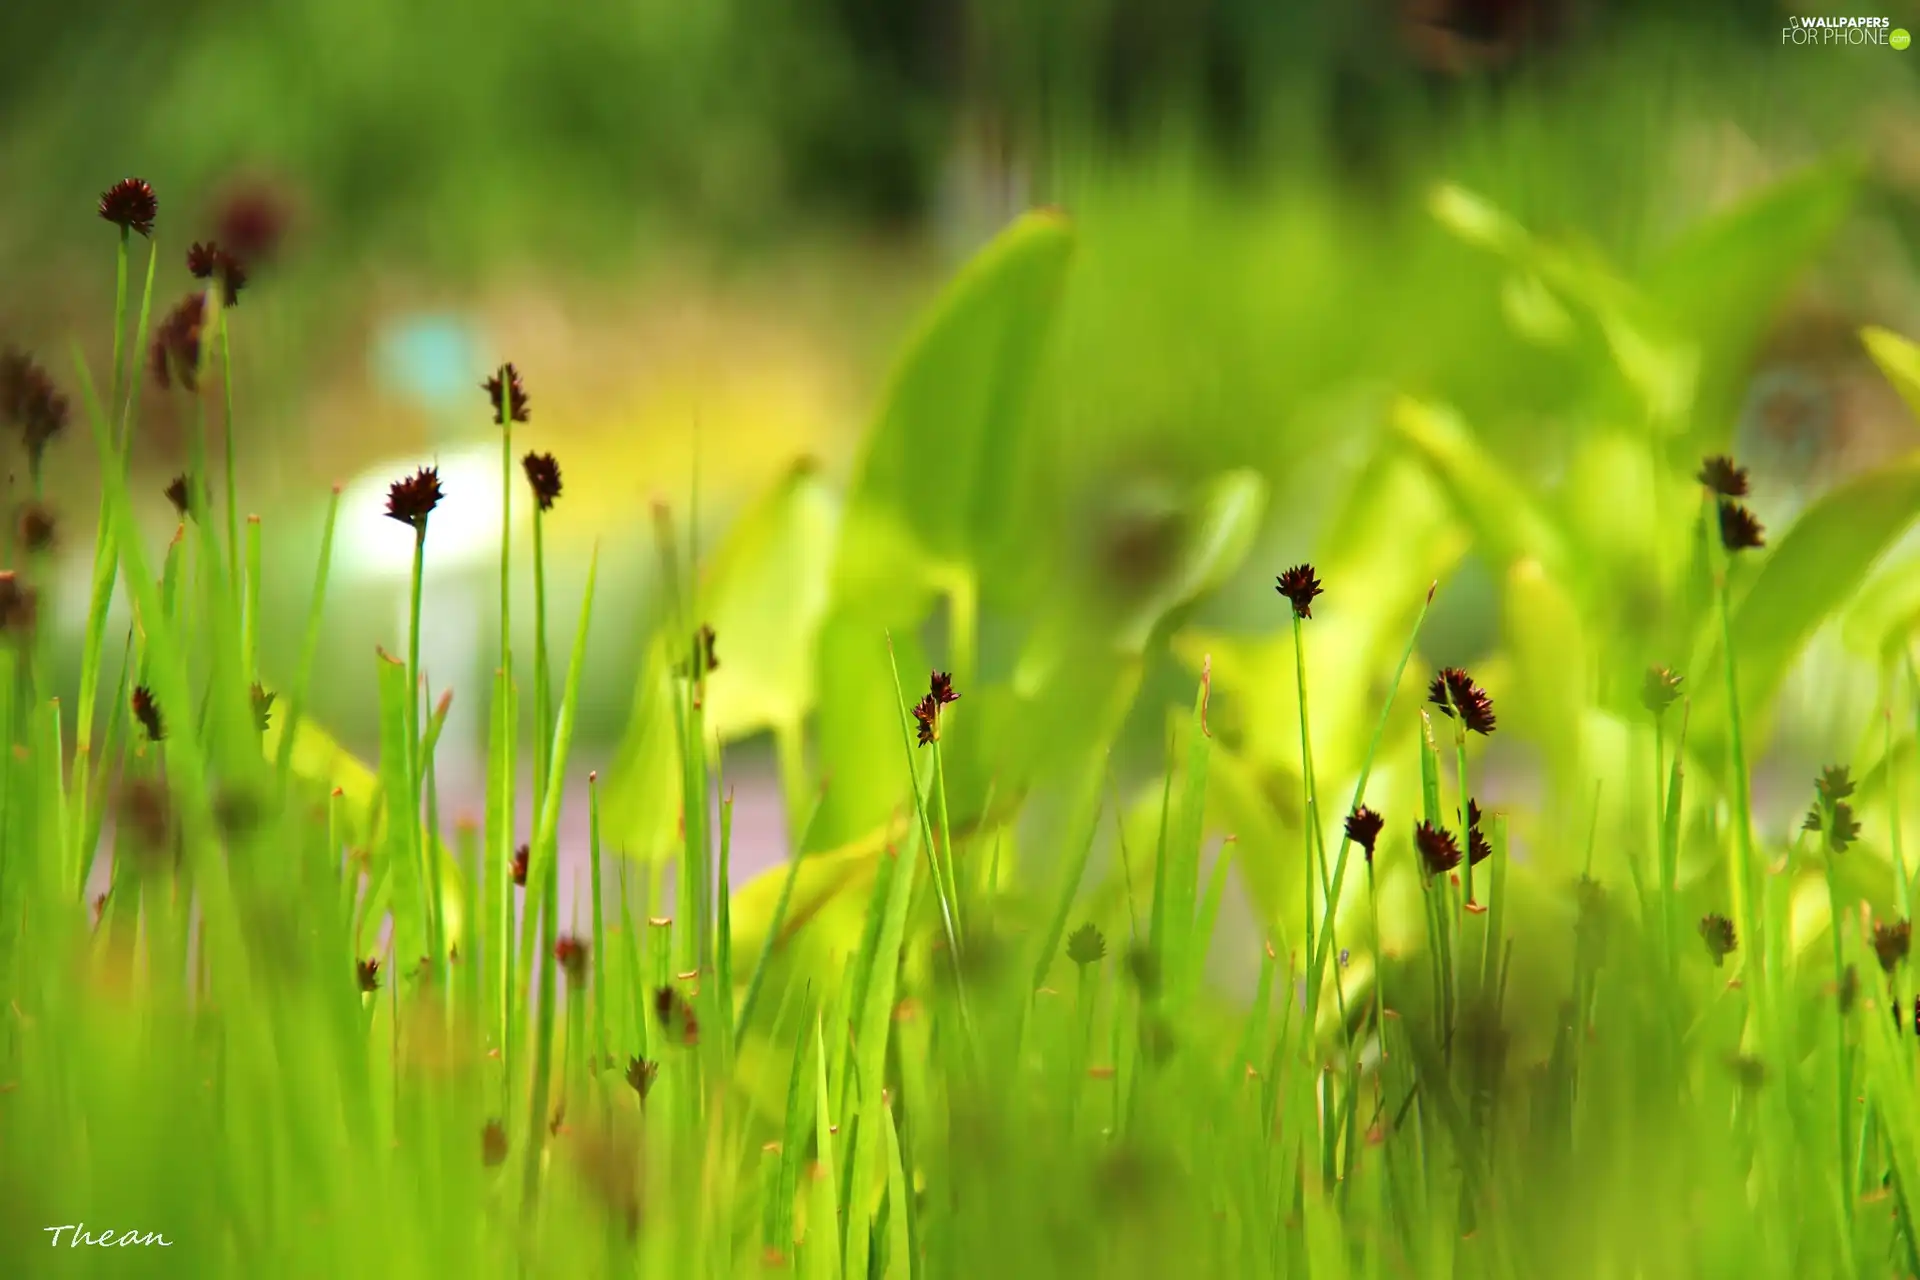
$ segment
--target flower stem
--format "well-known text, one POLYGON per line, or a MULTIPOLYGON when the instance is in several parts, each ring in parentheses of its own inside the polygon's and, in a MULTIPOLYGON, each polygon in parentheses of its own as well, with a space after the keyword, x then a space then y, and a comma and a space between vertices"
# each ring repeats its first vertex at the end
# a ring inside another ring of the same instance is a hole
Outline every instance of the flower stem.
MULTIPOLYGON (((1311 744, 1308 690, 1304 662, 1304 640, 1302 619, 1296 611, 1293 620, 1293 627, 1300 728, 1304 807, 1306 828, 1304 874, 1304 932, 1305 953, 1310 960, 1315 955, 1316 881, 1326 900, 1326 932, 1331 939, 1333 908, 1324 857, 1315 858, 1321 846, 1318 836, 1319 824, 1311 744)), ((1309 1040, 1317 1024, 1318 996, 1317 971, 1309 975, 1305 1024, 1309 1040)))
POLYGON ((224 408, 223 421, 226 519, 230 576, 235 593, 241 591, 242 575, 237 491, 233 375, 231 355, 230 324, 227 310, 223 309, 220 314, 219 336, 223 381, 224 408))
POLYGON ((553 780, 549 778, 552 725, 551 690, 546 625, 546 586, 543 513, 537 502, 532 509, 533 528, 535 613, 534 656, 534 717, 535 721, 533 807, 535 814, 540 813, 547 789, 553 780))
POLYGON ((444 958, 437 931, 439 884, 427 878, 431 874, 421 831, 423 766, 422 719, 422 683, 419 658, 426 531, 426 523, 423 518, 416 524, 409 604, 406 720, 409 811, 403 819, 408 823, 409 843, 421 872, 428 933, 429 955, 433 957, 436 971, 444 958))

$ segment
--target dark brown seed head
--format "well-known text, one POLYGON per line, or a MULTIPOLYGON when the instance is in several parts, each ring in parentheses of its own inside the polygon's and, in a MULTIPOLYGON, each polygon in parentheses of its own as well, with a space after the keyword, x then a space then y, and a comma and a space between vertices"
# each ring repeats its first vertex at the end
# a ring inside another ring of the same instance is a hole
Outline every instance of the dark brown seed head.
POLYGON ((176 376, 181 387, 190 392, 197 390, 206 314, 206 296, 197 291, 188 295, 169 312, 154 332, 149 349, 150 373, 162 389, 172 388, 176 376))
POLYGON ((150 741, 157 742, 164 740, 164 720, 157 701, 148 686, 135 686, 130 697, 131 709, 143 727, 150 741))
POLYGON ((1494 732, 1496 720, 1489 695, 1475 683, 1466 671, 1456 668, 1445 668, 1435 676, 1429 687, 1429 701, 1450 718, 1458 716, 1468 730, 1486 736, 1494 732))
POLYGON ((117 816, 122 827, 134 835, 139 846, 149 853, 165 849, 170 845, 173 826, 172 808, 166 791, 156 782, 144 778, 128 784, 120 796, 117 816))
POLYGON ((356 961, 356 973, 359 990, 363 993, 372 993, 378 991, 380 984, 379 978, 380 960, 372 957, 356 961))
POLYGON ((1873 950, 1884 972, 1891 975, 1897 967, 1907 959, 1910 950, 1912 926, 1910 921, 1902 920, 1896 922, 1875 924, 1872 935, 1873 950))
POLYGON ((231 307, 236 305, 240 291, 248 279, 246 267, 239 257, 216 242, 193 242, 188 251, 187 264, 190 273, 197 279, 212 281, 216 280, 222 285, 224 306, 231 307))
POLYGON ((554 950, 555 959, 565 974, 570 987, 576 987, 585 981, 590 945, 585 941, 569 935, 563 935, 557 940, 554 950))
POLYGON ((19 430, 27 450, 31 469, 38 475, 44 453, 51 442, 66 429, 70 415, 69 403, 45 370, 23 353, 10 350, 0 353, 0 420, 19 430))
POLYGON ((1696 478, 1708 491, 1722 498, 1744 498, 1749 493, 1749 481, 1747 469, 1736 466, 1730 457, 1718 455, 1706 458, 1696 478))
POLYGON ((1729 500, 1721 500, 1719 507, 1719 523, 1723 546, 1730 554, 1764 547, 1764 530, 1754 514, 1742 504, 1729 500))
POLYGON ((1657 666, 1649 668, 1644 679, 1641 696, 1643 706, 1657 719, 1679 698, 1683 677, 1665 667, 1657 666))
POLYGON ((673 986, 662 986, 656 990, 654 1004, 656 1016, 665 1031, 684 1045, 691 1046, 698 1044, 698 1021, 691 1005, 673 986))
POLYGON ((912 708, 912 714, 916 724, 916 736, 918 745, 923 746, 932 745, 938 738, 938 719, 939 705, 930 693, 912 708))
POLYGON ((121 228, 123 232, 137 232, 144 236, 150 236, 157 213, 157 199, 151 186, 141 179, 129 177, 116 183, 101 194, 98 211, 101 218, 121 228))
POLYGON ((1469 865, 1477 865, 1492 856, 1492 848, 1482 826, 1482 814, 1476 801, 1469 800, 1468 846, 1468 857, 1469 865))
POLYGON ((530 849, 528 845, 521 845, 515 852, 510 867, 510 874, 514 884, 520 887, 525 887, 527 880, 530 849))
POLYGON ((1348 815, 1345 822, 1345 832, 1347 839, 1363 848, 1368 862, 1372 862, 1378 838, 1383 829, 1384 821, 1382 815, 1363 805, 1348 815))
POLYGON ((676 672, 683 677, 689 676, 694 662, 698 661, 701 677, 710 674, 719 667, 715 651, 715 633, 710 626, 703 624, 693 635, 693 657, 676 663, 676 672))
POLYGON ((481 384, 487 393, 496 425, 507 425, 509 415, 513 422, 529 422, 530 401, 517 370, 511 362, 501 366, 498 372, 481 384), (507 416, 502 414, 503 388, 507 416))
POLYGON ((1450 872, 1459 866, 1462 856, 1456 839, 1452 833, 1441 827, 1423 821, 1415 827, 1414 840, 1426 873, 1429 877, 1450 872))
POLYGON ((1295 617, 1302 619, 1311 619, 1311 605, 1314 598, 1324 592, 1311 564, 1299 564, 1287 570, 1277 578, 1277 592, 1290 602, 1295 617))
POLYGON ((1104 957, 1106 950, 1105 941, 1099 929, 1090 923, 1084 923, 1069 935, 1066 946, 1066 952, 1070 962, 1082 967, 1097 963, 1104 957))
POLYGON ((1803 830, 1814 833, 1824 833, 1827 851, 1834 854, 1844 853, 1858 837, 1861 827, 1849 802, 1843 801, 1830 803, 1818 799, 1810 809, 1803 823, 1803 830))
POLYGON ((1129 977, 1142 995, 1151 998, 1158 992, 1160 985, 1160 967, 1157 956, 1148 944, 1141 942, 1130 946, 1126 954, 1125 966, 1129 977))
POLYGON ((492 1120, 484 1126, 482 1134, 482 1162, 490 1168, 504 1163, 508 1153, 508 1141, 504 1126, 499 1120, 492 1120))
POLYGON ((960 696, 953 688, 951 673, 933 671, 930 676, 929 689, 929 697, 936 706, 946 706, 958 701, 960 696))
POLYGON ((542 511, 550 511, 562 490, 561 474, 557 462, 551 453, 544 454, 529 452, 523 460, 523 467, 528 481, 537 502, 542 511))
POLYGON ((419 531, 424 531, 429 514, 444 497, 436 467, 423 467, 411 476, 395 482, 390 486, 386 513, 389 518, 409 525, 419 531))
POLYGON ((241 260, 249 263, 264 264, 275 256, 289 221, 289 205, 273 187, 256 182, 234 191, 224 200, 215 219, 216 235, 220 244, 241 260))
POLYGON ((57 522, 52 509, 44 503, 30 500, 22 506, 18 515, 16 527, 20 543, 28 552, 38 554, 53 549, 57 540, 57 522))
POLYGON ((37 627, 38 615, 38 593, 12 570, 0 571, 0 632, 13 637, 24 637, 32 634, 37 627))
POLYGON ((250 687, 251 703, 259 732, 265 733, 270 726, 272 706, 276 698, 275 694, 265 689, 262 685, 255 683, 250 687))
POLYGON ((1816 782, 1816 790, 1819 797, 1830 804, 1846 799, 1854 793, 1855 787, 1851 780, 1849 767, 1842 765, 1824 767, 1820 777, 1816 782))
POLYGON ((644 1102, 658 1075, 659 1065, 658 1061, 636 1056, 631 1058, 625 1075, 626 1081, 639 1097, 644 1102))
POLYGON ((183 473, 178 475, 170 482, 165 491, 165 495, 175 508, 180 518, 184 521, 190 513, 191 501, 190 483, 187 475, 183 473))
POLYGON ((1713 913, 1702 918, 1699 925, 1699 932, 1716 967, 1723 965, 1725 957, 1737 949, 1737 940, 1733 923, 1724 915, 1713 913))

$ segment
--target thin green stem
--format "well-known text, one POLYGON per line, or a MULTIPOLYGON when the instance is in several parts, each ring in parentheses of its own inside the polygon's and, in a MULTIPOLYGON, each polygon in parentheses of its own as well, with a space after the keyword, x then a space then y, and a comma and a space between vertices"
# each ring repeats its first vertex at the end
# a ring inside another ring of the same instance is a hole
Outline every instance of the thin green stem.
POLYGON ((551 691, 546 622, 546 584, 544 542, 544 512, 536 502, 532 509, 534 560, 535 623, 534 646, 534 685, 535 717, 533 803, 535 812, 539 813, 548 787, 554 780, 549 777, 551 747, 552 719, 551 691))
POLYGON ((427 525, 424 518, 417 522, 409 601, 406 720, 409 813, 394 817, 407 823, 408 845, 422 874, 422 886, 426 901, 429 951, 437 966, 445 956, 435 925, 440 886, 429 868, 421 828, 423 772, 422 711, 423 690, 419 658, 425 551, 427 525))
MULTIPOLYGON (((1305 954, 1310 958, 1315 954, 1316 882, 1323 891, 1330 893, 1324 859, 1319 859, 1316 876, 1317 831, 1319 826, 1309 723, 1309 696, 1305 669, 1303 623, 1297 610, 1292 618, 1300 731, 1305 842, 1303 902, 1305 954)), ((1309 973, 1305 1026, 1309 1042, 1317 1023, 1319 990, 1309 973)), ((1327 904, 1327 932, 1331 935, 1334 904, 1329 897, 1327 904)))
POLYGON ((230 325, 230 312, 224 308, 220 314, 219 339, 223 381, 224 412, 223 419, 226 522, 230 579, 238 592, 242 581, 236 467, 236 438, 234 408, 234 383, 231 352, 230 325))

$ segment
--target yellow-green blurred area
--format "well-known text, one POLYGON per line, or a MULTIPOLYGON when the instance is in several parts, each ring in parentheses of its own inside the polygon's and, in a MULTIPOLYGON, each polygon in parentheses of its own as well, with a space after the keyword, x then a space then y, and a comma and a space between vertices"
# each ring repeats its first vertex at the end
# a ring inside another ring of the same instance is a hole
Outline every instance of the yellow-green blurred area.
MULTIPOLYGON (((894 360, 945 279, 1023 208, 1059 205, 1072 232, 1055 321, 1036 334, 1034 399, 956 482, 921 438, 899 491, 962 486, 1008 539, 978 571, 983 647, 1078 582, 1121 598, 1160 591, 1195 490, 1241 470, 1267 486, 1256 537, 1200 605, 1199 624, 1225 633, 1280 634, 1270 574, 1343 536, 1405 572, 1329 583, 1328 614, 1371 592, 1396 617, 1436 571, 1448 578, 1422 650, 1435 659, 1473 660, 1501 641, 1511 568, 1469 521, 1446 518, 1445 468, 1403 474, 1396 396, 1447 407, 1468 439, 1593 548, 1630 547, 1663 471, 1729 449, 1756 467, 1758 512, 1773 526, 1842 478, 1914 447, 1914 426, 1859 344, 1861 325, 1920 333, 1913 253, 1920 224, 1920 51, 1782 45, 1788 13, 1855 13, 1829 4, 1379 0, 1343 5, 1217 0, 936 1, 590 0, 564 5, 368 0, 12 4, 0 18, 0 329, 67 377, 70 334, 105 368, 114 243, 91 203, 113 179, 139 173, 160 193, 156 309, 190 288, 183 257, 234 183, 271 183, 294 211, 283 255, 246 286, 233 321, 242 506, 263 516, 268 673, 292 664, 329 484, 347 486, 314 712, 354 744, 373 732, 373 646, 402 644, 407 532, 380 517, 384 481, 438 460, 451 495, 431 534, 426 663, 435 688, 455 685, 477 751, 496 614, 499 436, 478 383, 504 359, 524 373, 534 412, 515 444, 557 455, 566 491, 547 523, 556 647, 568 646, 590 546, 601 544, 601 590, 580 729, 588 759, 606 758, 627 722, 655 605, 652 505, 665 500, 709 548, 802 457, 818 458, 835 493, 855 474, 894 360), (1434 203, 1442 181, 1512 218, 1547 254, 1474 230, 1475 205, 1434 203)), ((157 538, 172 526, 161 488, 184 461, 191 402, 148 388, 134 455, 157 538)), ((1144 673, 1145 705, 1189 697, 1195 656, 1157 645, 1144 673)), ((91 511, 90 452, 75 438, 55 451, 54 500, 91 511)), ((1889 0, 1870 11, 1920 28, 1920 7, 1889 0)), ((65 539, 82 583, 90 530, 65 539)))

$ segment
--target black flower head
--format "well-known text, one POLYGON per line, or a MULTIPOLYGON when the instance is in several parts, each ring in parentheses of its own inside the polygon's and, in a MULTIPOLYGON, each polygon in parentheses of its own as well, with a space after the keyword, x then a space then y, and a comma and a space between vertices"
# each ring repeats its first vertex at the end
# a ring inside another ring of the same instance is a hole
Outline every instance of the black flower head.
POLYGON ((286 232, 290 212, 287 201, 271 185, 255 182, 230 193, 220 207, 215 222, 217 239, 230 253, 249 263, 263 264, 274 257, 286 232))
POLYGON ((1151 998, 1158 993, 1161 983, 1161 970, 1158 958, 1151 946, 1144 942, 1138 942, 1129 947, 1125 959, 1125 965, 1128 976, 1143 996, 1151 998))
POLYGON ((15 528, 21 544, 29 553, 41 553, 52 549, 57 539, 57 524, 55 516, 51 508, 40 502, 27 502, 20 510, 15 528))
POLYGON ((715 648, 716 635, 711 626, 704 624, 693 635, 693 653, 676 664, 676 673, 683 677, 690 676, 695 660, 699 663, 702 677, 717 670, 718 664, 715 648))
POLYGON ((1362 848, 1369 863, 1373 860, 1377 840, 1383 829, 1384 821, 1382 815, 1363 805, 1348 815, 1345 821, 1345 837, 1362 848))
POLYGON ((1816 782, 1816 791, 1821 800, 1829 804, 1834 804, 1853 795, 1855 788, 1850 776, 1850 769, 1842 764, 1823 768, 1820 778, 1816 782))
POLYGON ((1106 949, 1105 941, 1099 929, 1090 923, 1085 923, 1071 933, 1067 939, 1066 952, 1070 961, 1076 965, 1083 967, 1097 963, 1104 957, 1106 949))
POLYGON ((1429 701, 1451 719, 1457 714, 1467 730, 1486 736, 1494 732, 1496 720, 1489 694, 1475 683, 1466 671, 1456 668, 1445 668, 1435 676, 1429 687, 1429 701))
POLYGON ((118 800, 118 821, 121 827, 134 835, 139 849, 149 854, 163 850, 171 844, 174 827, 173 807, 169 795, 160 784, 148 779, 138 779, 126 786, 118 800))
POLYGON ((1311 605, 1314 598, 1323 593, 1322 586, 1310 564, 1299 564, 1287 570, 1277 578, 1277 592, 1290 602, 1295 618, 1311 619, 1311 605))
POLYGON ((150 741, 157 742, 164 740, 164 723, 161 711, 155 697, 146 685, 134 687, 130 701, 133 713, 144 729, 150 741))
POLYGON ((529 421, 530 401, 517 370, 511 362, 501 366, 498 372, 481 384, 487 394, 497 425, 506 425, 509 420, 523 423, 529 421), (504 392, 506 414, 501 413, 504 392))
POLYGON ((1696 478, 1708 491, 1722 498, 1744 498, 1749 493, 1749 482, 1747 469, 1736 466, 1730 457, 1719 455, 1706 458, 1696 478))
POLYGON ((1469 800, 1468 846, 1468 857, 1469 865, 1477 865, 1491 857, 1493 851, 1482 827, 1482 813, 1476 801, 1469 800))
POLYGON ((530 849, 529 845, 521 845, 515 852, 510 865, 510 876, 515 886, 524 887, 527 883, 530 849))
POLYGON ((930 676, 929 696, 936 705, 945 707, 959 700, 960 695, 954 691, 951 673, 933 671, 930 676))
POLYGON ((657 1061, 637 1056, 631 1058, 625 1075, 626 1081, 644 1102, 658 1075, 659 1065, 657 1061))
POLYGON ((554 951, 555 958, 565 975, 570 986, 577 987, 585 980, 590 945, 586 941, 569 935, 563 935, 556 941, 554 951))
POLYGON ((261 684, 255 683, 250 689, 251 704, 258 730, 264 733, 270 728, 272 706, 276 698, 275 694, 265 689, 261 684))
POLYGON ((38 593, 18 576, 14 570, 0 571, 0 633, 13 636, 27 636, 36 629, 38 618, 38 593))
POLYGON ((182 389, 192 392, 197 390, 206 312, 205 293, 197 291, 188 295, 169 312, 154 332, 149 349, 150 373, 162 389, 170 389, 176 376, 182 389))
POLYGON ((916 734, 917 744, 921 746, 930 745, 938 740, 938 723, 939 705, 930 693, 912 708, 912 714, 916 724, 916 734))
POLYGON ((98 213, 101 218, 121 228, 123 232, 137 232, 144 236, 150 236, 157 213, 157 199, 151 186, 143 180, 130 177, 118 182, 104 192, 99 199, 98 213))
POLYGON ((1429 877, 1450 872, 1459 866, 1462 856, 1456 839, 1451 832, 1424 821, 1415 828, 1415 845, 1429 877))
POLYGON ((1657 719, 1679 698, 1683 677, 1666 667, 1654 666, 1647 671, 1643 684, 1641 696, 1643 706, 1657 719))
POLYGON ((356 961, 356 973, 359 990, 364 993, 372 993, 379 989, 379 975, 380 963, 377 958, 368 958, 356 961))
POLYGON ((1845 801, 1828 802, 1823 799, 1815 802, 1803 822, 1803 831, 1825 834, 1827 851, 1836 854, 1844 853, 1858 838, 1861 828, 1851 804, 1845 801))
POLYGON ((1737 940, 1733 923, 1726 916, 1715 913, 1703 917, 1699 925, 1699 932, 1716 967, 1723 965, 1725 957, 1737 949, 1737 940))
POLYGON ((187 257, 188 270, 198 280, 218 280, 222 286, 224 306, 231 307, 236 305, 240 291, 247 281, 247 271, 241 259, 215 242, 195 242, 190 246, 187 257))
POLYGON ((504 1126, 499 1120, 492 1120, 485 1125, 482 1132, 482 1162, 489 1167, 498 1166, 504 1162, 508 1154, 508 1140, 504 1126))
POLYGON ((1894 923, 1875 923, 1872 935, 1872 946, 1883 971, 1891 975, 1897 967, 1907 959, 1910 949, 1912 927, 1910 921, 1902 920, 1894 923))
POLYGON ((529 452, 523 460, 523 469, 541 511, 550 511, 562 490, 561 474, 557 462, 551 453, 543 454, 529 452))
POLYGON ((698 1044, 698 1021, 691 1005, 673 986, 662 986, 656 990, 654 1001, 655 1014, 662 1027, 687 1047, 698 1044))
POLYGON ((1764 530, 1754 514, 1742 504, 1724 498, 1719 505, 1719 520, 1722 544, 1726 551, 1733 553, 1765 547, 1764 530))
POLYGON ((184 520, 189 516, 191 507, 191 492, 188 476, 184 473, 176 476, 168 485, 164 494, 175 508, 180 519, 184 520))
POLYGON ((420 468, 413 476, 395 482, 390 486, 386 514, 391 518, 423 532, 430 513, 442 499, 443 494, 436 467, 420 468))
POLYGON ((65 430, 70 416, 69 403, 43 368, 23 353, 15 351, 0 352, 0 418, 21 432, 32 470, 38 474, 44 452, 53 439, 65 430))

